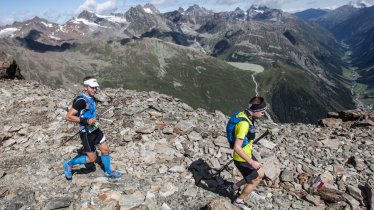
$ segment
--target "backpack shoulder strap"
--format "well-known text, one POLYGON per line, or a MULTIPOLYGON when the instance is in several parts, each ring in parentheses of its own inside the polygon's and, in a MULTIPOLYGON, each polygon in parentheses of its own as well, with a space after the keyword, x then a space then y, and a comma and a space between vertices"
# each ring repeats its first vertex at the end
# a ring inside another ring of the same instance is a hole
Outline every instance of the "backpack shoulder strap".
POLYGON ((78 113, 76 114, 79 116, 84 114, 82 113, 85 113, 88 109, 89 111, 90 105, 90 104, 85 97, 81 94, 79 95, 73 99, 73 103, 74 103, 80 100, 84 100, 86 105, 85 108, 78 113))

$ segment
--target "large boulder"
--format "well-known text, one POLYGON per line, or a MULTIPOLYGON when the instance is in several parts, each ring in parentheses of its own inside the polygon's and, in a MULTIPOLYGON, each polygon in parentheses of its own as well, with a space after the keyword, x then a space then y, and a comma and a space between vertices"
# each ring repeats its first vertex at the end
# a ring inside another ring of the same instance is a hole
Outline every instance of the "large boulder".
POLYGON ((21 75, 21 71, 15 60, 10 55, 5 53, 6 52, 1 52, 0 55, 0 79, 15 79, 15 78, 19 79, 23 79, 25 78, 21 75))
POLYGON ((340 118, 344 121, 354 121, 356 120, 365 118, 365 112, 363 110, 359 109, 351 109, 353 110, 348 110, 340 111, 339 114, 339 118, 340 118))

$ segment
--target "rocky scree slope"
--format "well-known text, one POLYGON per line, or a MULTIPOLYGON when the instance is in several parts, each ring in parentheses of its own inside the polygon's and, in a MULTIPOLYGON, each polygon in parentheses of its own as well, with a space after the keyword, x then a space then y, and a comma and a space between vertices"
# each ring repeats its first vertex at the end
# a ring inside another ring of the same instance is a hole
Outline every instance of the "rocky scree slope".
MULTIPOLYGON (((218 111, 210 113, 202 109, 193 109, 176 98, 154 92, 141 92, 119 89, 110 89, 100 90, 98 96, 99 101, 98 110, 99 114, 114 105, 113 110, 104 117, 114 120, 113 125, 102 121, 102 129, 106 134, 111 150, 112 164, 114 168, 123 172, 123 177, 117 180, 113 180, 103 177, 103 171, 98 167, 92 172, 77 168, 72 181, 66 180, 63 171, 62 160, 74 157, 81 144, 78 137, 66 142, 76 131, 76 125, 65 121, 66 108, 76 94, 62 89, 53 89, 35 81, 0 81, 0 120, 2 125, 0 129, 0 209, 55 209, 59 208, 78 209, 237 209, 229 203, 232 196, 219 187, 225 180, 229 182, 240 179, 238 171, 231 165, 229 171, 222 172, 220 179, 205 179, 196 187, 194 177, 187 168, 193 163, 200 159, 213 168, 219 168, 232 157, 225 136, 225 127, 228 117, 218 111)), ((372 188, 374 184, 374 162, 372 157, 374 153, 373 124, 374 113, 359 110, 338 113, 329 113, 331 117, 321 121, 322 126, 303 124, 274 124, 266 120, 258 121, 259 133, 263 133, 266 128, 272 128, 272 134, 255 146, 255 156, 265 164, 266 177, 246 201, 261 209, 368 209, 373 207, 372 188), (320 190, 311 194, 309 180, 320 173, 325 186, 320 190), (361 117, 361 120, 345 121, 361 117)))

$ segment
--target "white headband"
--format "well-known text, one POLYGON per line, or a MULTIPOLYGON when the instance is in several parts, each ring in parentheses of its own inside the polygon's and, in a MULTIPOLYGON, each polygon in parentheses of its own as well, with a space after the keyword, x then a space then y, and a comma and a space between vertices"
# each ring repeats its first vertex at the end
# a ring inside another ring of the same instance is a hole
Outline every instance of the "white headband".
POLYGON ((99 87, 99 85, 96 79, 93 78, 85 81, 84 82, 85 87, 86 86, 95 87, 99 87))

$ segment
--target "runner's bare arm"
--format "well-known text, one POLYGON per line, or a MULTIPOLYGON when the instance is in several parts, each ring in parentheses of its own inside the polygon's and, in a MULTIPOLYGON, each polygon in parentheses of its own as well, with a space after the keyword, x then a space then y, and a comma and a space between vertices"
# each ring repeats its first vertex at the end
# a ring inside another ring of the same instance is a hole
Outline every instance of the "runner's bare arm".
POLYGON ((253 168, 257 169, 261 167, 262 165, 262 164, 254 160, 245 153, 242 148, 243 140, 244 139, 237 138, 235 141, 234 147, 234 151, 238 154, 250 164, 253 168))
MULTIPOLYGON (((71 108, 67 113, 65 119, 68 121, 78 123, 82 123, 82 118, 80 118, 77 116, 75 115, 79 112, 73 108, 71 108)), ((90 125, 95 123, 96 122, 96 118, 91 118, 84 120, 83 124, 87 124, 90 125)))
POLYGON ((80 118, 77 116, 76 116, 78 112, 78 111, 73 108, 72 108, 69 110, 68 111, 65 117, 66 120, 72 122, 78 123, 80 122, 80 118))

